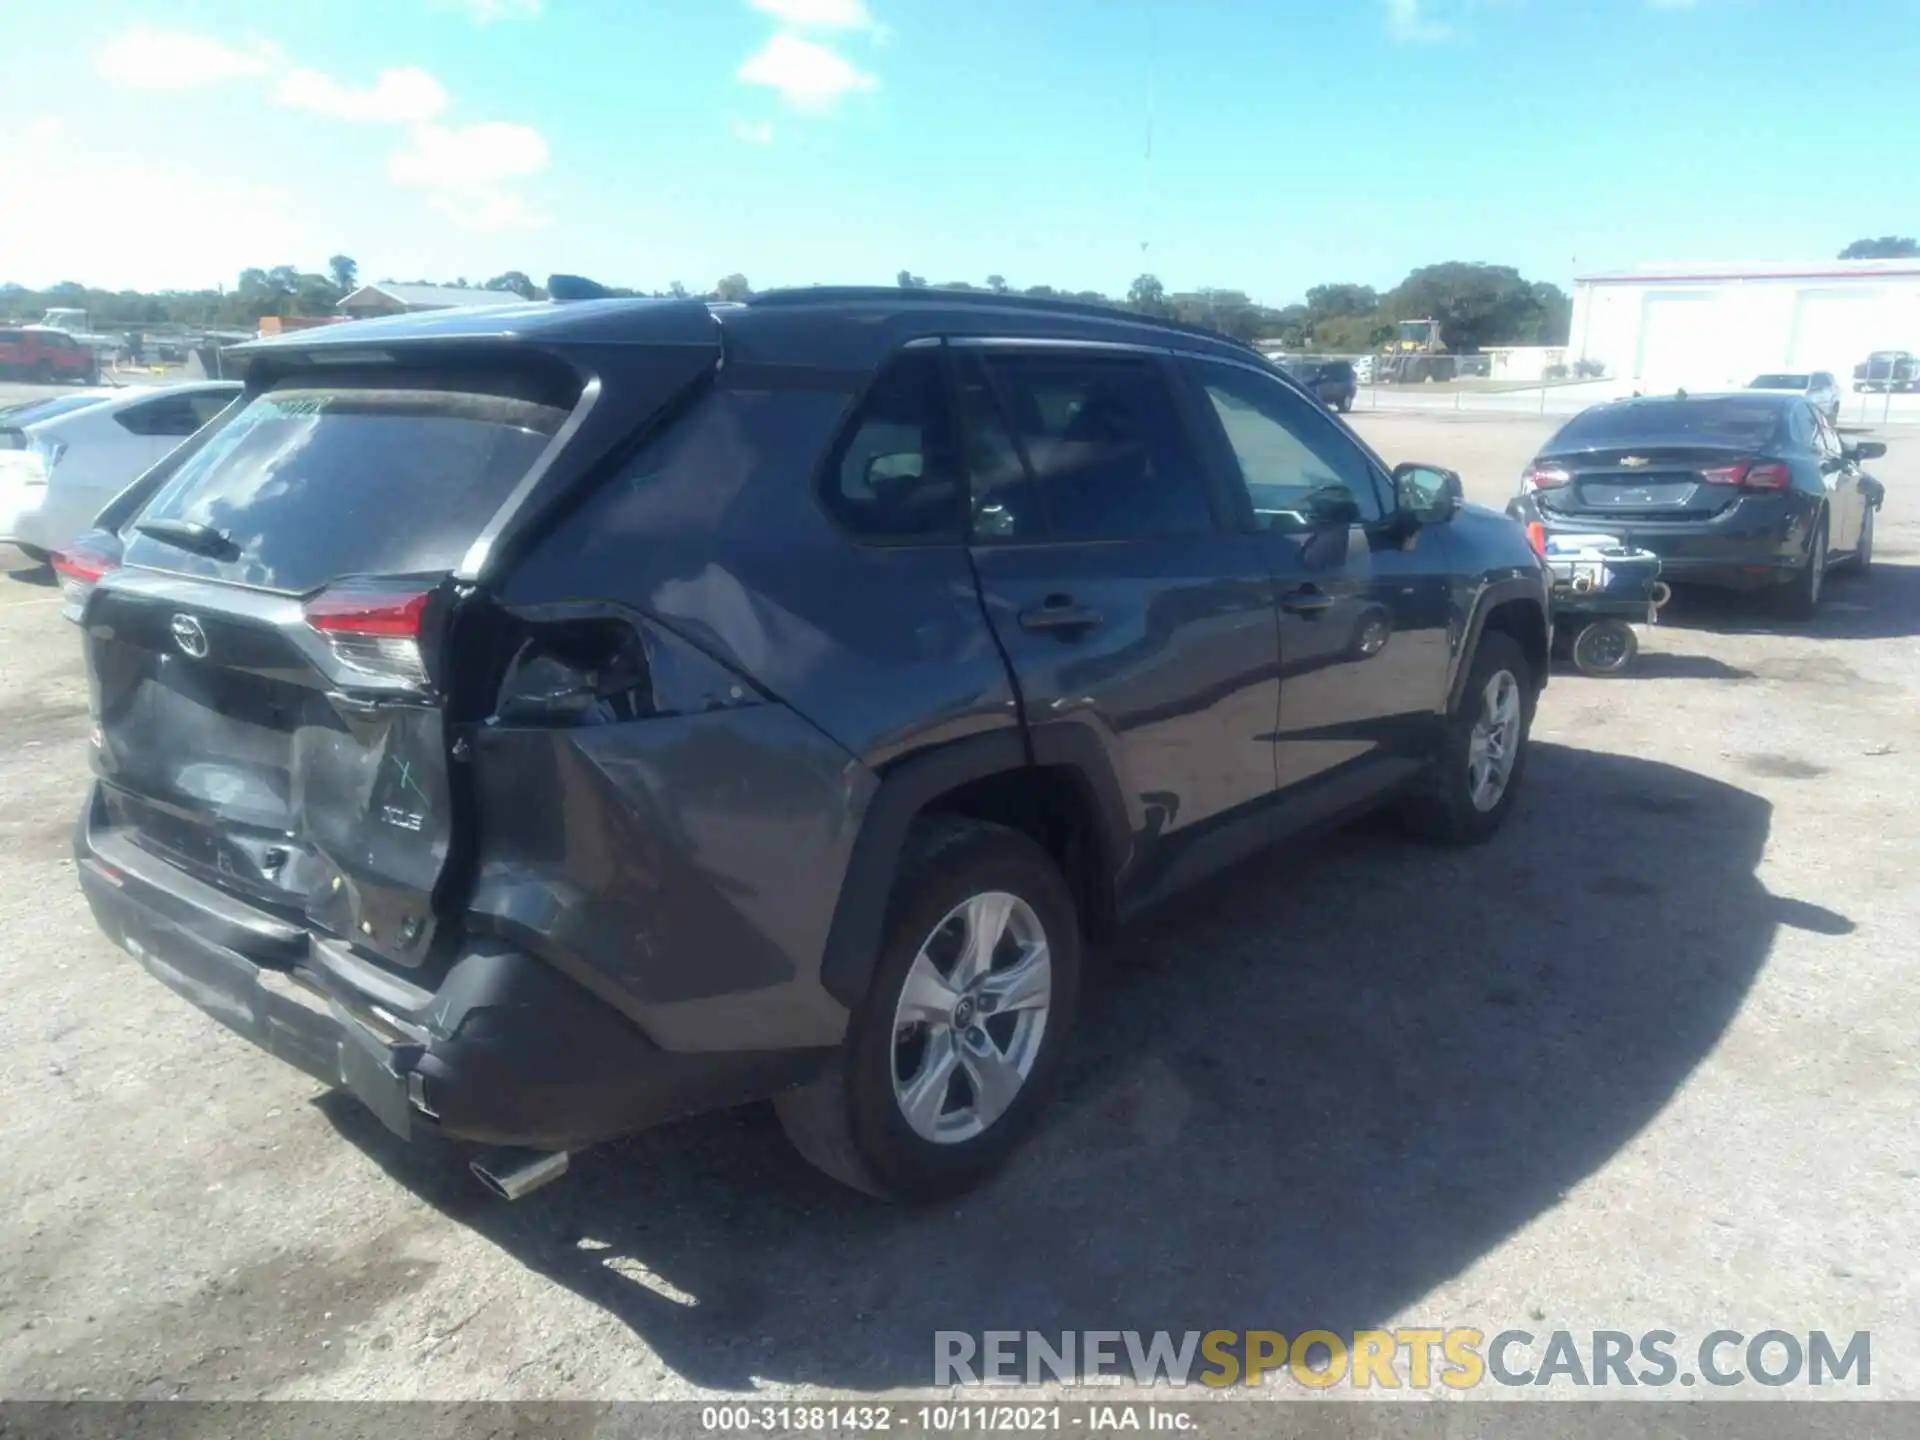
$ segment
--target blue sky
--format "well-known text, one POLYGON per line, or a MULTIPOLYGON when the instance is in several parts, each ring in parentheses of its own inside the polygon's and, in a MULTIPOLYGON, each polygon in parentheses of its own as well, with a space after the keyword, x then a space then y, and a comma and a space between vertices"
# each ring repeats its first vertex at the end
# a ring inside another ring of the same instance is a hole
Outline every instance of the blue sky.
POLYGON ((891 281, 895 273, 1120 291, 1144 269, 1176 289, 1226 285, 1279 305, 1321 280, 1393 285, 1413 265, 1447 258, 1501 262, 1564 285, 1578 271, 1684 259, 1826 259, 1855 236, 1920 231, 1920 169, 1913 109, 1920 35, 1907 0, 1291 0, 274 0, 170 0, 169 4, 0 2, 0 182, 11 216, 0 230, 0 280, 151 287, 229 284, 246 264, 321 267, 332 252, 353 254, 368 280, 573 271, 646 289, 744 271, 754 284, 891 281))

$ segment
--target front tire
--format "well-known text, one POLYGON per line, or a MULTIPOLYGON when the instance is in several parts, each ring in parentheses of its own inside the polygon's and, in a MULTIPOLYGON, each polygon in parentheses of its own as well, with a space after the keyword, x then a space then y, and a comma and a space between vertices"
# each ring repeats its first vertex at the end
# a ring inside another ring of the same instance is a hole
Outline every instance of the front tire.
POLYGON ((1479 844, 1493 837, 1514 805, 1524 773, 1528 741, 1537 693, 1532 670, 1518 642, 1503 631, 1482 632, 1459 703, 1449 720, 1437 758, 1402 807, 1402 820, 1412 834, 1434 843, 1458 846, 1479 844))
POLYGON ((1051 858, 1027 836, 1000 825, 957 817, 934 817, 915 826, 900 862, 876 971, 837 1060, 822 1077, 775 1100, 787 1136, 806 1159, 836 1179, 883 1199, 926 1201, 959 1195, 993 1174, 1022 1139, 1052 1088, 1076 1007, 1081 955, 1078 918, 1069 889, 1051 858))

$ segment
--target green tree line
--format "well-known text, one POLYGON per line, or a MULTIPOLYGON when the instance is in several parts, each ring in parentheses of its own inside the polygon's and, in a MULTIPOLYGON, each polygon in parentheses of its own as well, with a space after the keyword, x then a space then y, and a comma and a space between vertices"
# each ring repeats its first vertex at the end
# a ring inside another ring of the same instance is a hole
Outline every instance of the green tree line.
MULTIPOLYGON (((1316 285, 1298 302, 1277 308, 1255 302, 1243 291, 1219 288, 1171 292, 1151 273, 1139 276, 1123 297, 1040 284, 1017 289, 996 273, 979 285, 957 280, 931 288, 987 291, 1100 305, 1209 328, 1245 341, 1278 340, 1290 348, 1361 353, 1391 340, 1397 320, 1437 318, 1447 347, 1457 352, 1497 344, 1552 344, 1565 342, 1570 316, 1569 298, 1554 284, 1527 281, 1514 267, 1450 261, 1416 269, 1389 292, 1353 282, 1316 285)), ((194 327, 251 329, 263 318, 332 315, 339 301, 359 284, 358 266, 350 256, 336 255, 319 272, 288 265, 243 270, 231 289, 191 291, 108 291, 69 281, 41 290, 0 284, 0 317, 30 321, 54 306, 86 310, 94 327, 115 330, 172 324, 194 327)), ((738 301, 754 293, 746 276, 734 272, 700 293, 676 281, 664 290, 619 290, 620 294, 738 301)), ((509 271, 481 282, 479 286, 530 299, 544 298, 544 290, 521 271, 509 271)), ((928 287, 927 280, 903 269, 896 278, 901 287, 928 287)), ((464 276, 449 281, 404 283, 474 284, 464 276)))

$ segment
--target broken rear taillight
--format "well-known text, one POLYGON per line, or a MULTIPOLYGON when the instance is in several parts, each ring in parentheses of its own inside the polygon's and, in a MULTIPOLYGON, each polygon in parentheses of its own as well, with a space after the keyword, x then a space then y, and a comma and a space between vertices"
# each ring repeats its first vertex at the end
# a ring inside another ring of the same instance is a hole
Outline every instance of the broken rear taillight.
POLYGON ((327 641, 336 659, 345 667, 373 677, 423 686, 428 679, 420 645, 424 615, 433 590, 415 585, 386 582, 355 582, 328 588, 309 598, 302 607, 306 623, 327 641))

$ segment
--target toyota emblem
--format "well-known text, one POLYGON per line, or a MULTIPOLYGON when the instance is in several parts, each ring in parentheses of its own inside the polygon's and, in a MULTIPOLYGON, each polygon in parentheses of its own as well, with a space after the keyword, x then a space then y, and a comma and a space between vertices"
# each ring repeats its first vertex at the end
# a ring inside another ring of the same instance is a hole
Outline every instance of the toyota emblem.
POLYGON ((175 614, 170 621, 170 634, 178 649, 188 656, 197 659, 206 657, 209 650, 208 640, 201 624, 192 616, 185 614, 175 614))

